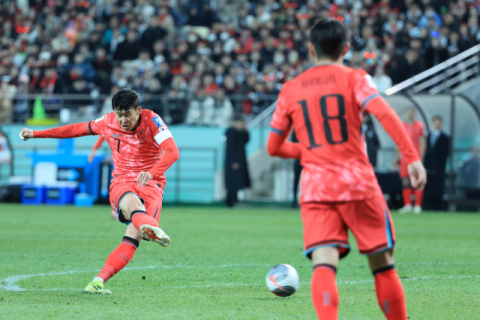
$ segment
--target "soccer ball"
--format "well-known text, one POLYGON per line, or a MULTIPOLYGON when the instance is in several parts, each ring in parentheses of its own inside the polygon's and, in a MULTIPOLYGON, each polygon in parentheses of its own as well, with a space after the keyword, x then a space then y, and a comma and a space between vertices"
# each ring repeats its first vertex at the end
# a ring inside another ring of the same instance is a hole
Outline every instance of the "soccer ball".
POLYGON ((290 265, 286 264, 278 264, 271 268, 266 277, 266 283, 269 290, 276 295, 282 297, 286 297, 291 295, 298 290, 299 286, 299 276, 295 268, 290 265))

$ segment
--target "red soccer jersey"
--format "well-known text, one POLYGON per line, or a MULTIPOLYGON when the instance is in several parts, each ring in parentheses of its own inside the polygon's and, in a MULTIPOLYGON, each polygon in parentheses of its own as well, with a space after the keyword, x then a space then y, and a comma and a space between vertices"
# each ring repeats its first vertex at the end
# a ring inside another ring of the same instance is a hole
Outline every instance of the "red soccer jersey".
MULTIPOLYGON (((172 136, 166 125, 159 116, 152 111, 144 109, 141 112, 141 117, 140 122, 134 130, 130 131, 124 131, 120 126, 117 120, 114 112, 109 113, 98 119, 88 123, 88 129, 93 134, 102 136, 106 140, 112 151, 112 155, 114 164, 113 178, 112 183, 136 181, 138 174, 142 171, 149 171, 160 160, 162 152, 160 146, 161 143, 172 136)), ((167 182, 163 173, 157 180, 150 180, 149 184, 153 185, 159 182, 163 188, 167 182)))
POLYGON ((271 124, 273 132, 282 135, 293 126, 302 149, 301 162, 304 167, 301 185, 302 191, 301 202, 348 201, 367 199, 382 193, 366 154, 364 138, 361 128, 363 113, 367 108, 370 101, 380 95, 371 78, 363 69, 355 70, 341 65, 326 64, 311 68, 285 84, 279 96, 271 124))
POLYGON ((417 152, 420 154, 420 140, 419 142, 420 137, 424 137, 425 136, 424 127, 423 123, 419 121, 415 121, 411 124, 407 123, 408 122, 403 122, 405 128, 417 152))

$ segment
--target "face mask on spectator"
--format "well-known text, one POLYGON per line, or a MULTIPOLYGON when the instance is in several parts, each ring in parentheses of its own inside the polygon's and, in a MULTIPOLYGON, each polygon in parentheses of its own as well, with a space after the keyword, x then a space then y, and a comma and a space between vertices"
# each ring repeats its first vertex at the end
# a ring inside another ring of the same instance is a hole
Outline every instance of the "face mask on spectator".
POLYGON ((127 81, 125 79, 121 79, 117 81, 119 82, 117 83, 119 87, 125 87, 127 85, 127 81))
POLYGON ((61 65, 65 65, 69 63, 69 60, 67 56, 60 56, 58 59, 58 64, 61 65))
POLYGON ((207 38, 209 42, 215 42, 217 39, 217 35, 214 33, 210 33, 207 38))
POLYGON ((165 60, 164 56, 156 56, 154 59, 154 63, 159 65, 160 64, 165 60))
POLYGON ((277 64, 282 64, 285 60, 284 56, 282 55, 275 55, 274 59, 274 63, 277 64))
POLYGON ((195 43, 197 41, 198 37, 194 34, 190 34, 189 36, 188 34, 187 41, 190 43, 195 43))
POLYGON ((228 32, 222 32, 220 35, 220 39, 223 41, 225 41, 230 38, 230 36, 228 32))

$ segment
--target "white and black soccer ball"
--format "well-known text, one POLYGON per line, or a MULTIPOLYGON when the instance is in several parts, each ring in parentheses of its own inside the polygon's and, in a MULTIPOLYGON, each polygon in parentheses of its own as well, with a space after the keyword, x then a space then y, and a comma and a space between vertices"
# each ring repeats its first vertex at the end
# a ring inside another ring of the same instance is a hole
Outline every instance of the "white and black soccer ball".
POLYGON ((276 295, 282 297, 286 297, 291 295, 296 292, 299 288, 299 276, 295 268, 290 265, 286 264, 278 264, 271 268, 266 277, 266 283, 269 290, 276 295))

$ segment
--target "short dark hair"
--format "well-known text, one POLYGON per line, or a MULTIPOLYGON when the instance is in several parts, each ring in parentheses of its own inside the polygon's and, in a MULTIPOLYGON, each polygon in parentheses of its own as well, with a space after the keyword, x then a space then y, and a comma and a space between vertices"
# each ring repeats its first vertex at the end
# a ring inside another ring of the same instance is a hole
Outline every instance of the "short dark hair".
POLYGON ((325 57, 325 56, 333 60, 337 60, 341 55, 347 41, 347 30, 342 22, 329 18, 325 18, 316 22, 310 33, 310 42, 314 45, 317 58, 325 57))
POLYGON ((137 109, 137 108, 140 104, 140 100, 138 95, 135 91, 131 89, 123 88, 112 97, 112 109, 118 108, 117 109, 122 111, 126 111, 130 108, 132 108, 137 109))
POLYGON ((432 122, 436 120, 441 120, 439 121, 443 122, 443 118, 439 115, 434 115, 432 118, 432 122))
POLYGON ((239 114, 236 114, 233 119, 234 122, 239 121, 245 122, 245 120, 243 116, 239 114))

